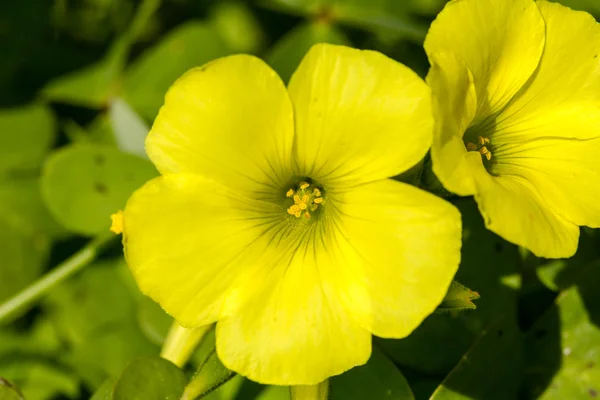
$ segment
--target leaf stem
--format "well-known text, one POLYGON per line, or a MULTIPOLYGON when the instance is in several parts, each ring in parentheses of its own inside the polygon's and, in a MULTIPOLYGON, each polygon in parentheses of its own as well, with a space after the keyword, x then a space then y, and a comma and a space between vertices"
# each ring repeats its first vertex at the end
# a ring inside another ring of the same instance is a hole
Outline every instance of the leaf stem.
POLYGON ((35 282, 0 305, 0 324, 7 322, 7 320, 31 305, 51 289, 93 261, 103 249, 105 245, 117 237, 117 236, 110 232, 93 239, 83 248, 35 282))

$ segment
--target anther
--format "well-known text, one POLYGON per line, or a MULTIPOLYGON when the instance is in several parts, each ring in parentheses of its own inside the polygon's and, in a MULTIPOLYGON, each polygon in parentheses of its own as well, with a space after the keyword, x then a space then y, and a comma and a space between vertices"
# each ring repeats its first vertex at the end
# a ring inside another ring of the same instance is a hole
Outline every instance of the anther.
POLYGON ((479 136, 476 144, 471 142, 466 142, 466 147, 468 151, 476 151, 486 158, 487 161, 490 161, 492 157, 492 152, 488 149, 486 145, 490 144, 490 139, 485 137, 479 136))
POLYGON ((298 186, 298 190, 290 189, 286 192, 286 197, 293 199, 294 203, 286 210, 289 214, 299 218, 303 215, 307 219, 311 218, 311 212, 317 211, 319 204, 323 204, 324 201, 321 190, 315 187, 313 189, 310 184, 306 182, 301 182, 298 186))

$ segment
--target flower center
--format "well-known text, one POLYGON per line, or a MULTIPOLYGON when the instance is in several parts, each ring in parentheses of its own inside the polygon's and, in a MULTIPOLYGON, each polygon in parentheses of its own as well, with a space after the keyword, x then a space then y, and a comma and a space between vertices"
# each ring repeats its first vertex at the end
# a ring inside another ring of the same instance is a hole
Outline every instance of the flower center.
POLYGON ((467 142, 466 145, 467 150, 472 151, 476 151, 478 152, 489 161, 491 160, 492 156, 492 152, 488 148, 488 146, 491 146, 490 139, 485 137, 479 136, 477 143, 467 142))
POLYGON ((311 219, 311 213, 315 211, 319 208, 319 205, 323 205, 324 199, 322 196, 322 188, 315 187, 317 186, 304 181, 299 183, 296 189, 290 188, 286 193, 286 197, 293 199, 294 203, 287 210, 288 214, 292 215, 299 219, 302 216, 307 219, 311 219))

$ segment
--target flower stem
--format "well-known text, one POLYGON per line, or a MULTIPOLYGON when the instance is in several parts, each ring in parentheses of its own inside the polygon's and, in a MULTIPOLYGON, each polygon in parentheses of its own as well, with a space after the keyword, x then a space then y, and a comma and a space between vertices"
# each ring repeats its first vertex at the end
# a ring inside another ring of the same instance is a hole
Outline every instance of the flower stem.
POLYGON ((163 345, 160 356, 163 358, 168 360, 179 367, 182 367, 188 360, 194 350, 208 331, 209 331, 212 326, 211 324, 191 329, 180 326, 177 322, 173 322, 163 345))
POLYGON ((290 386, 290 394, 291 400, 328 400, 329 384, 328 379, 316 385, 312 385, 290 386))
POLYGON ((93 261, 102 250, 107 243, 117 237, 112 233, 108 232, 93 239, 83 248, 38 280, 0 305, 0 324, 3 323, 28 307, 54 287, 93 261))

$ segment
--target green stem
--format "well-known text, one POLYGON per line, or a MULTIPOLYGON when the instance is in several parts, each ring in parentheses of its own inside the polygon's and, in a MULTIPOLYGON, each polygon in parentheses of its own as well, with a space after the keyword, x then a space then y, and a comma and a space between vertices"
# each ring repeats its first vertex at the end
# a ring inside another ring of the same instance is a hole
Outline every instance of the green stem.
POLYGON ((177 322, 173 322, 161 350, 161 357, 170 361, 181 368, 189 360, 190 356, 212 326, 211 324, 191 329, 180 326, 177 322))
POLYGON ((85 247, 56 267, 44 276, 17 294, 0 305, 0 324, 7 321, 7 320, 31 305, 42 296, 55 286, 63 281, 87 265, 95 259, 105 245, 116 237, 113 233, 108 233, 97 237, 89 242, 85 247))
POLYGON ((290 396, 291 400, 328 400, 329 384, 328 379, 316 385, 312 385, 290 386, 290 396))

